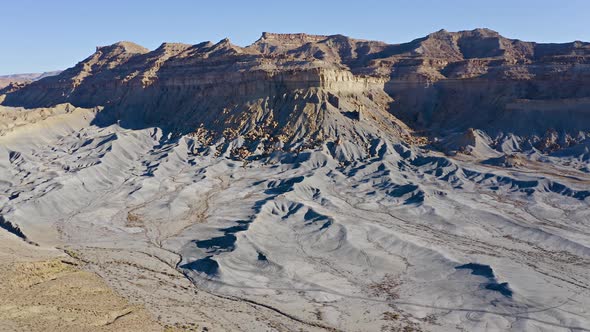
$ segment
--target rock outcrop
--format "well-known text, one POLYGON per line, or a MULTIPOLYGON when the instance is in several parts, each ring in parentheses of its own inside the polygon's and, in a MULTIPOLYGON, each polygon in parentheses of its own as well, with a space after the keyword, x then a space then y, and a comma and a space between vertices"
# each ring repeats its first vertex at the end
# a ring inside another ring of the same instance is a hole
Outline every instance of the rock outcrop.
POLYGON ((13 86, 1 92, 4 105, 37 108, 66 103, 85 108, 103 106, 102 120, 117 121, 131 127, 155 125, 184 133, 203 128, 219 137, 226 128, 240 135, 281 137, 286 143, 300 140, 339 139, 332 134, 340 131, 352 134, 357 122, 370 121, 371 135, 378 136, 378 131, 390 131, 400 137, 411 133, 404 123, 416 130, 427 130, 431 135, 474 128, 482 130, 493 137, 510 133, 523 136, 541 136, 548 130, 574 135, 588 129, 590 95, 590 51, 590 44, 578 41, 564 44, 542 44, 505 38, 493 30, 477 29, 472 31, 450 32, 442 30, 407 43, 391 45, 381 42, 353 39, 341 35, 323 36, 317 35, 264 33, 259 40, 247 47, 235 46, 227 38, 215 44, 206 42, 194 45, 165 43, 152 52, 128 41, 98 48, 94 54, 59 75, 42 79, 23 86, 13 86))
MULTIPOLYGON (((590 326, 590 278, 590 218, 589 45, 582 42, 546 45, 507 39, 488 29, 452 33, 443 30, 405 44, 394 45, 339 36, 267 33, 247 48, 234 45, 228 40, 194 45, 166 43, 152 51, 126 41, 97 49, 93 55, 59 75, 2 90, 0 113, 0 227, 39 245, 64 248, 74 263, 99 274, 112 288, 135 303, 142 303, 162 325, 201 331, 437 331, 574 330, 590 326)), ((80 311, 92 319, 112 313, 99 306, 104 297, 89 296, 98 309, 88 313, 85 306, 55 306, 55 297, 37 297, 45 286, 62 293, 59 276, 20 293, 0 290, 0 327, 3 315, 11 322, 29 312, 38 326, 44 326, 47 316, 67 329, 71 326, 51 317, 58 309, 66 322, 81 323, 80 311)), ((139 311, 103 321, 123 331, 121 324, 146 317, 139 311)), ((20 282, 18 270, 2 279, 20 282)))

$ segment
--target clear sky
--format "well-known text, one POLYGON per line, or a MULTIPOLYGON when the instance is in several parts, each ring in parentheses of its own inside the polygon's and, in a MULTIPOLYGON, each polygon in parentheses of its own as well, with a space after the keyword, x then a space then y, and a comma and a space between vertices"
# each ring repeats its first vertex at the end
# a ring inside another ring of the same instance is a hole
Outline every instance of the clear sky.
POLYGON ((406 42, 443 28, 452 31, 486 27, 497 31, 507 37, 540 42, 566 42, 576 40, 590 41, 590 0, 410 0, 384 1, 367 0, 343 1, 300 0, 296 1, 228 0, 192 1, 184 0, 153 1, 149 0, 0 0, 0 19, 2 30, 0 45, 0 75, 16 73, 39 72, 67 68, 91 54, 97 45, 107 45, 122 40, 130 40, 153 50, 164 41, 175 42, 196 43, 207 40, 216 41, 228 36, 236 45, 247 45, 258 39, 262 31, 277 32, 303 32, 317 34, 342 34, 357 38, 379 40, 392 43, 406 42))

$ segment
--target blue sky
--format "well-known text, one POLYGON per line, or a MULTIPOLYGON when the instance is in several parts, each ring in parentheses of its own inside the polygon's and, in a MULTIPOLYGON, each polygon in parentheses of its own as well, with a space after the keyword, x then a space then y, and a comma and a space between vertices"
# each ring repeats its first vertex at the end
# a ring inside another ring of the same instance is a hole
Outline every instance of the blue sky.
POLYGON ((0 0, 0 21, 4 31, 0 45, 0 75, 27 72, 36 72, 67 68, 91 54, 97 45, 108 45, 120 40, 132 41, 152 49, 165 41, 195 43, 207 40, 217 41, 228 36, 235 44, 246 45, 256 40, 262 31, 279 32, 303 32, 319 34, 342 34, 365 39, 381 40, 392 43, 409 41, 442 28, 453 31, 485 27, 493 29, 508 37, 543 42, 564 42, 576 40, 590 41, 590 0, 510 0, 479 1, 475 0, 322 1, 318 0, 280 1, 251 0, 247 1, 230 1, 226 0, 208 1, 171 0, 167 1, 102 0, 98 1, 70 0, 0 0))

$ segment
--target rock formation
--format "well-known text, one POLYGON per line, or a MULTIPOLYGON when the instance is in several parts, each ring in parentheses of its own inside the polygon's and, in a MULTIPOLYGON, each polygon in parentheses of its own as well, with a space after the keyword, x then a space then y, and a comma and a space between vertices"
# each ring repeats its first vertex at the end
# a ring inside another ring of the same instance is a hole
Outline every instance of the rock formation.
POLYGON ((407 43, 395 45, 340 36, 264 33, 258 41, 244 48, 226 40, 191 45, 165 43, 152 51, 127 41, 97 48, 94 54, 61 74, 3 88, 0 92, 0 228, 40 246, 61 247, 80 268, 96 272, 123 297, 142 304, 162 325, 200 330, 371 331, 497 331, 582 330, 590 325, 590 223, 590 43, 544 44, 508 39, 486 28, 451 33, 443 30, 407 43))
POLYGON ((315 114, 322 113, 330 104, 326 96, 330 94, 345 102, 354 100, 357 104, 343 111, 360 111, 355 108, 387 111, 415 129, 439 130, 478 128, 493 134, 512 132, 522 135, 542 134, 548 129, 571 132, 587 129, 590 88, 584 82, 590 80, 590 44, 581 42, 562 44, 541 44, 508 39, 489 29, 477 29, 472 31, 450 32, 442 30, 408 43, 391 45, 380 42, 358 40, 339 35, 328 36, 264 33, 258 41, 247 47, 235 46, 227 38, 215 44, 209 42, 193 45, 165 43, 152 52, 128 41, 98 48, 94 54, 61 74, 35 82, 7 94, 3 104, 11 106, 44 107, 67 103, 82 107, 104 106, 115 111, 117 119, 149 125, 169 125, 184 130, 196 129, 202 124, 209 129, 232 128, 244 134, 248 131, 240 121, 245 117, 267 130, 275 120, 279 131, 308 104, 316 106, 315 114), (256 121, 244 113, 257 113, 256 121), (297 105, 300 111, 291 112, 297 105))

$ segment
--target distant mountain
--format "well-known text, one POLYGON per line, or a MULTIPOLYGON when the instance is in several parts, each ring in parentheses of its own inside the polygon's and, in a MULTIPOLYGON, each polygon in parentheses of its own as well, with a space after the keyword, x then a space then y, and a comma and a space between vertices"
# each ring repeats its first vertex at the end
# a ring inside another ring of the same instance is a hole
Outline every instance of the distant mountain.
POLYGON ((34 81, 47 77, 52 76, 58 75, 62 71, 50 71, 52 72, 34 73, 17 74, 7 75, 0 75, 0 89, 4 88, 11 83, 22 83, 34 81))
MULTIPOLYGON (((549 129, 574 132, 585 128, 584 123, 589 120, 590 90, 590 44, 578 41, 564 44, 544 44, 508 39, 489 29, 478 29, 470 31, 449 32, 442 30, 407 43, 392 45, 381 42, 354 39, 340 35, 324 36, 301 34, 284 34, 264 33, 258 41, 247 47, 235 46, 227 38, 215 44, 206 42, 194 45, 165 43, 152 52, 128 41, 98 48, 90 57, 58 75, 39 80, 6 96, 4 105, 35 107, 54 105, 67 102, 77 106, 91 107, 102 105, 114 110, 120 120, 180 128, 187 130, 203 125, 206 129, 217 130, 228 127, 243 132, 244 110, 267 112, 259 103, 289 108, 285 114, 275 108, 274 120, 286 120, 296 95, 299 102, 318 106, 333 105, 327 100, 329 93, 341 102, 360 102, 364 108, 385 110, 415 129, 439 131, 474 128, 483 129, 494 135, 503 132, 512 132, 523 135, 542 134, 549 129)), ((285 134, 280 122, 273 130, 285 134)))

